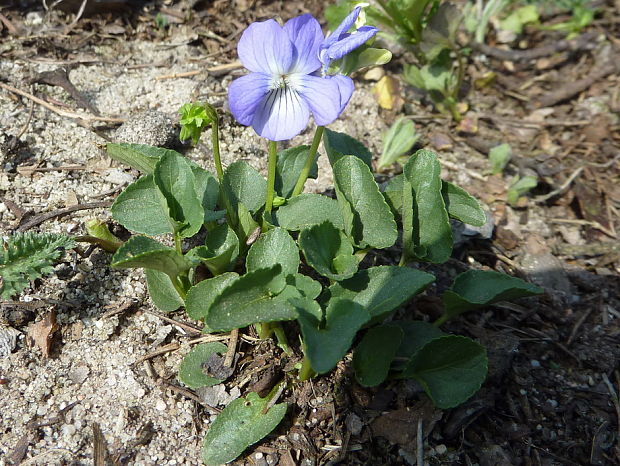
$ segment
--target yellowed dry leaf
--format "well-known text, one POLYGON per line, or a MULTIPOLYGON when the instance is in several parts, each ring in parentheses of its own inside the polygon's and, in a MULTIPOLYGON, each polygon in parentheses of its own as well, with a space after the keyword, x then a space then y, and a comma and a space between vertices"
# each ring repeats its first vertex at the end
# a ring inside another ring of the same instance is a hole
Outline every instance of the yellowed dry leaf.
POLYGON ((400 88, 398 80, 385 74, 377 83, 373 88, 373 93, 380 107, 389 110, 397 110, 402 105, 403 101, 400 95, 400 88))

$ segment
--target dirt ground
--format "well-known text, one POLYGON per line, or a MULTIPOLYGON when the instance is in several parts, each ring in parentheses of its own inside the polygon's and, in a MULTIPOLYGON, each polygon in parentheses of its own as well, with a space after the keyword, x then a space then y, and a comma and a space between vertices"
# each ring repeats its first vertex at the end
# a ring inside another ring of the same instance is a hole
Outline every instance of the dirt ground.
MULTIPOLYGON (((456 249, 453 258, 443 266, 415 265, 437 274, 437 282, 402 312, 413 318, 432 321, 440 311, 438 297, 456 274, 469 268, 491 268, 524 278, 545 287, 546 295, 467 314, 447 325, 444 330, 473 337, 488 347, 491 373, 480 392, 455 410, 435 410, 418 385, 410 381, 391 381, 371 390, 356 385, 347 359, 331 375, 293 386, 281 398, 291 405, 285 422, 237 461, 235 465, 416 464, 418 441, 427 464, 502 465, 608 465, 620 463, 620 250, 617 233, 620 221, 620 5, 612 0, 600 3, 597 18, 569 47, 561 48, 563 36, 531 27, 506 56, 491 33, 486 46, 473 47, 462 100, 470 106, 463 123, 456 125, 403 83, 399 91, 403 103, 392 110, 379 109, 372 92, 376 76, 358 75, 354 97, 342 118, 331 126, 364 142, 377 156, 381 151, 381 133, 400 115, 411 115, 422 138, 418 145, 433 148, 442 160, 444 177, 466 188, 491 210, 495 227, 492 239, 467 238, 456 249), (538 175, 540 185, 516 206, 506 204, 506 190, 515 175, 538 175), (513 148, 513 160, 502 175, 489 175, 488 150, 503 141, 513 148)), ((240 0, 137 2, 114 0, 92 2, 76 20, 81 1, 68 0, 46 13, 39 1, 11 0, 0 6, 0 92, 0 232, 31 230, 82 234, 87 218, 110 220, 107 206, 138 173, 112 162, 101 149, 106 140, 177 146, 176 110, 187 101, 205 100, 222 110, 222 152, 225 165, 241 158, 266 171, 266 146, 251 129, 238 126, 226 110, 226 88, 241 73, 234 46, 248 23, 269 17, 288 18, 309 11, 321 19, 324 2, 240 0), (162 29, 153 20, 160 11, 170 23, 162 29)), ((205 338, 183 312, 161 315, 150 303, 141 272, 111 270, 107 252, 82 246, 57 266, 54 275, 37 281, 14 302, 0 302, 0 465, 93 464, 95 456, 106 450, 109 464, 155 465, 200 464, 200 443, 218 411, 238 396, 272 387, 302 356, 288 358, 269 341, 260 341, 248 329, 239 339, 236 372, 225 384, 193 392, 175 380, 178 365, 191 346, 205 338), (59 328, 47 343, 31 342, 27 335, 45 333, 53 314, 59 328)), ((197 148, 178 147, 198 163, 211 168, 209 134, 197 148)), ((323 175, 307 188, 321 193, 332 186, 327 160, 320 158, 323 175)), ((397 53, 384 72, 398 79, 407 56, 397 53)), ((309 143, 311 127, 292 143, 309 143)), ((560 15, 544 19, 553 23, 567 18, 560 15)), ((392 263, 389 252, 376 262, 392 263)))

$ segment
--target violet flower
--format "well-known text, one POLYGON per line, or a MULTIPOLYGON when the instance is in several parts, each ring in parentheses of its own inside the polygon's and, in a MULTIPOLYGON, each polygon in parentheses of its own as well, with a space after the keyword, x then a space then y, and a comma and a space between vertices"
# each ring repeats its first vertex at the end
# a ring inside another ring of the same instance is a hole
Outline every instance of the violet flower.
POLYGON ((338 28, 340 32, 325 39, 318 21, 308 13, 291 19, 282 27, 274 20, 253 23, 244 32, 238 44, 238 54, 242 63, 251 73, 233 81, 228 89, 229 105, 233 116, 243 125, 252 126, 259 135, 273 141, 288 140, 299 134, 307 126, 311 112, 317 125, 324 126, 334 121, 346 107, 354 88, 353 81, 348 77, 341 75, 321 77, 318 72, 324 64, 320 58, 319 52, 327 43, 327 57, 342 56, 363 43, 347 41, 346 32, 360 12, 356 8, 357 12, 347 28, 345 23, 353 14, 338 28))
POLYGON ((362 26, 353 33, 347 33, 354 24, 361 11, 361 7, 357 6, 330 35, 324 40, 319 49, 319 58, 323 66, 323 73, 326 73, 332 61, 338 60, 363 44, 376 35, 378 31, 377 27, 369 26, 362 26))

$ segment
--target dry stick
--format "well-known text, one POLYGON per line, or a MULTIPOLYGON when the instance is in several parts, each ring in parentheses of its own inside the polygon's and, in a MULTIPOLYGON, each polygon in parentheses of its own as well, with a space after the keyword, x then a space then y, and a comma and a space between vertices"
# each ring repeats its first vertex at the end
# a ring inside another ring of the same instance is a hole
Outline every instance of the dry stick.
POLYGON ((570 346, 577 334, 578 329, 579 329, 592 312, 594 308, 592 307, 582 314, 575 324, 567 341, 566 344, 567 347, 570 346))
POLYGON ((534 199, 536 203, 542 203, 558 195, 562 194, 569 188, 572 183, 581 173, 585 167, 581 166, 574 171, 562 185, 558 188, 545 195, 538 196, 534 199))
POLYGON ((201 329, 188 323, 184 323, 168 317, 161 313, 152 310, 146 309, 145 312, 154 315, 167 322, 177 326, 181 328, 190 334, 197 335, 201 335, 202 333, 201 329))
POLYGON ((153 358, 169 352, 175 351, 180 348, 181 344, 174 342, 163 346, 143 356, 136 360, 134 364, 138 364, 153 358))
POLYGON ((424 453, 423 446, 424 442, 423 437, 423 422, 422 418, 419 418, 417 424, 417 439, 416 437, 417 444, 416 449, 417 465, 424 466, 424 453))
MULTIPOLYGON (((591 87, 594 83, 617 71, 620 67, 618 64, 614 63, 612 58, 612 63, 608 63, 592 70, 585 78, 571 82, 555 91, 549 93, 539 98, 535 103, 537 108, 550 107, 561 102, 569 99, 591 87)), ((618 56, 615 56, 617 61, 618 56)))
POLYGON ((103 117, 81 114, 63 110, 31 94, 4 83, 0 82, 0 87, 11 92, 22 96, 29 99, 61 116, 89 121, 97 121, 119 123, 125 122, 126 120, 122 118, 117 118, 103 117))
POLYGON ((30 107, 28 116, 27 120, 22 128, 16 137, 18 139, 19 139, 24 135, 28 128, 30 124, 33 114, 34 107, 34 103, 32 100, 30 103, 30 107))
POLYGON ((106 208, 111 206, 113 202, 107 201, 101 201, 99 202, 86 203, 52 211, 39 215, 21 225, 17 229, 18 232, 24 232, 46 221, 56 217, 60 217, 77 211, 100 208, 106 208))
POLYGON ((157 384, 163 387, 171 390, 176 393, 186 397, 198 403, 204 407, 210 410, 214 413, 217 414, 221 413, 221 410, 206 403, 192 391, 183 388, 179 386, 173 384, 163 379, 158 379, 157 384))
POLYGON ((520 62, 541 58, 553 55, 560 52, 569 51, 590 50, 595 48, 597 44, 596 39, 600 34, 596 32, 589 32, 575 39, 569 40, 563 40, 539 47, 526 50, 505 50, 492 47, 482 43, 475 42, 470 44, 473 49, 484 54, 500 60, 520 62))
MULTIPOLYGON (((617 421, 617 431, 618 435, 617 438, 618 444, 618 448, 620 448, 620 398, 613 385, 606 374, 604 372, 602 375, 603 380, 607 387, 610 394, 611 398, 616 411, 617 421)), ((618 379, 618 373, 619 372, 615 371, 616 377, 618 379)), ((618 380, 619 385, 620 390, 620 380, 618 380)))
POLYGON ((228 348, 223 363, 224 367, 232 367, 236 350, 237 342, 238 342, 239 330, 234 328, 230 333, 230 338, 228 344, 228 348))

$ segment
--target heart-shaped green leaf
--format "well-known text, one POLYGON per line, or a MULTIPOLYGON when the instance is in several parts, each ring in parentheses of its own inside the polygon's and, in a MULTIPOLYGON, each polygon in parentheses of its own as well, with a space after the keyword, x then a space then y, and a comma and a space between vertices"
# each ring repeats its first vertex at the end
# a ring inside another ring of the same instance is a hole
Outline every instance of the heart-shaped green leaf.
POLYGON ((112 218, 131 231, 153 236, 174 232, 167 211, 166 201, 155 184, 152 175, 146 175, 126 187, 116 199, 111 208, 112 218))
POLYGON ((185 301, 186 311, 190 317, 196 320, 205 320, 212 304, 216 297, 225 289, 233 283, 240 277, 236 272, 226 272, 212 278, 204 280, 190 288, 185 301))
POLYGON ((227 350, 227 346, 219 342, 211 342, 197 345, 185 356, 179 367, 178 379, 190 388, 194 389, 211 386, 221 383, 223 380, 208 375, 204 372, 203 368, 205 364, 213 354, 224 354, 227 350))
POLYGON ((409 359, 426 344, 435 339, 447 334, 432 324, 424 321, 391 321, 390 325, 398 326, 404 332, 404 337, 398 350, 397 357, 409 359))
POLYGON ((145 272, 148 291, 153 304, 160 310, 166 312, 173 311, 183 306, 184 306, 184 301, 179 295, 174 286, 171 279, 166 273, 152 269, 146 269, 145 272))
POLYGON ((238 203, 242 203, 250 212, 254 213, 263 206, 266 198, 267 188, 267 183, 260 173, 245 161, 237 161, 229 165, 224 174, 223 190, 225 189, 234 209, 238 203))
POLYGON ((444 292, 443 299, 446 310, 443 320, 452 318, 467 311, 480 308, 499 301, 507 301, 543 293, 545 291, 537 286, 526 282, 518 278, 493 271, 470 270, 457 276, 450 290, 444 292))
MULTIPOLYGON (((275 182, 275 189, 280 196, 287 198, 291 195, 300 174, 305 164, 310 146, 303 145, 283 150, 277 154, 277 160, 275 182)), ((315 156, 315 160, 309 172, 309 178, 316 178, 318 175, 318 167, 315 156)))
POLYGON ((189 251, 186 255, 189 260, 202 262, 211 272, 214 275, 218 275, 229 270, 234 266, 239 254, 239 241, 234 231, 226 224, 220 224, 208 233, 204 246, 199 246, 189 251))
POLYGON ((353 364, 356 378, 361 385, 367 387, 376 386, 383 382, 386 378, 390 369, 390 365, 396 355, 403 338, 403 331, 400 327, 388 324, 372 328, 367 332, 353 353, 353 364))
POLYGON ((326 128, 323 137, 324 146, 328 156, 331 165, 334 166, 337 161, 344 156, 351 155, 361 160, 370 168, 372 168, 372 155, 368 149, 361 142, 346 134, 337 132, 326 128))
POLYGON ((380 321, 414 296, 422 291, 436 278, 432 275, 409 267, 385 266, 378 266, 359 271, 353 277, 330 286, 328 294, 330 299, 339 298, 344 298, 352 300, 362 305, 369 313, 372 318, 372 322, 380 321))
POLYGON ((470 195, 463 189, 449 182, 442 181, 442 194, 447 211, 449 216, 467 224, 480 227, 486 224, 486 215, 477 199, 470 195))
POLYGON ((220 189, 218 181, 211 173, 195 164, 190 163, 190 166, 195 179, 195 187, 197 196, 201 203, 205 215, 204 222, 216 221, 217 220, 224 217, 225 212, 216 210, 216 206, 218 202, 220 189))
POLYGON ((344 223, 344 231, 361 249, 369 246, 377 248, 386 248, 392 246, 397 238, 397 226, 390 209, 380 191, 369 168, 359 158, 347 155, 340 158, 333 166, 335 188, 344 223))
POLYGON ((313 313, 300 307, 297 308, 298 316, 304 343, 304 353, 309 360, 314 371, 318 373, 325 373, 332 369, 344 356, 350 347, 356 333, 370 318, 368 311, 359 304, 347 299, 337 299, 330 301, 326 310, 324 328, 313 313))
POLYGON ((248 272, 260 269, 268 268, 276 264, 280 264, 282 269, 282 274, 286 276, 297 273, 300 261, 299 251, 295 242, 288 232, 282 228, 274 228, 261 235, 257 241, 251 246, 248 252, 246 262, 246 268, 248 272))
POLYGON ((288 200, 286 204, 280 207, 275 214, 278 225, 290 231, 298 231, 305 228, 328 221, 338 228, 343 230, 344 226, 342 217, 337 201, 324 195, 305 193, 288 200))
POLYGON ((182 155, 177 152, 169 149, 140 144, 118 143, 110 143, 106 145, 107 154, 113 159, 126 164, 146 174, 152 174, 158 161, 165 155, 169 154, 182 155))
POLYGON ((186 158, 173 152, 164 154, 156 164, 153 178, 155 183, 165 198, 168 208, 168 213, 171 219, 174 230, 184 237, 191 237, 199 231, 204 222, 205 215, 201 200, 197 194, 194 173, 186 158))
POLYGON ((214 300, 208 311, 206 322, 209 327, 215 331, 226 331, 247 326, 251 324, 295 319, 297 315, 293 307, 285 299, 277 299, 277 295, 285 288, 286 282, 282 272, 282 268, 279 263, 267 269, 260 269, 250 272, 234 281, 222 291, 214 300))
POLYGON ((209 429, 203 443, 202 456, 203 462, 208 466, 220 465, 234 460, 249 446, 257 442, 270 433, 283 419, 287 410, 287 405, 282 403, 269 407, 269 398, 260 398, 257 394, 252 392, 245 397, 234 400, 219 414, 209 429))
POLYGON ((144 268, 157 270, 165 273, 174 278, 185 272, 191 267, 191 263, 182 255, 175 250, 162 244, 157 241, 145 236, 133 236, 119 248, 112 258, 111 265, 115 268, 144 268))
MULTIPOLYGON (((474 226, 483 226, 486 222, 486 217, 485 213, 477 199, 470 195, 463 189, 451 183, 442 180, 442 188, 441 192, 449 217, 474 226)), ((403 198, 403 187, 404 175, 401 174, 394 177, 387 184, 383 193, 385 198, 393 213, 397 219, 401 217, 403 198)))
POLYGON ((400 375, 405 378, 413 378, 419 382, 437 407, 444 409, 452 408, 462 403, 472 396, 481 386, 486 377, 488 366, 488 361, 485 348, 471 339, 461 336, 449 335, 434 339, 417 351, 400 375))
POLYGON ((436 156, 433 152, 426 150, 419 150, 415 155, 411 157, 404 167, 404 173, 413 190, 414 208, 412 231, 408 232, 404 231, 403 235, 411 235, 413 239, 412 250, 407 251, 411 256, 421 260, 437 263, 443 263, 450 258, 453 244, 451 228, 442 194, 442 182, 440 178, 440 172, 441 168, 436 156))
POLYGON ((299 236, 299 245, 305 256, 307 264, 314 268, 320 274, 332 280, 339 281, 353 276, 357 270, 359 261, 353 254, 354 250, 352 245, 346 235, 335 227, 329 222, 325 222, 306 229, 302 230, 299 236))

